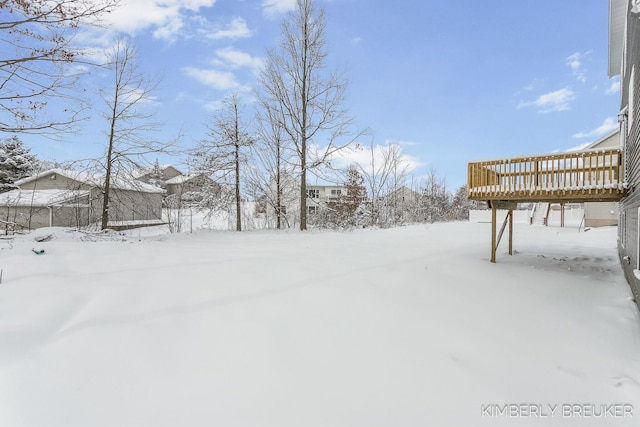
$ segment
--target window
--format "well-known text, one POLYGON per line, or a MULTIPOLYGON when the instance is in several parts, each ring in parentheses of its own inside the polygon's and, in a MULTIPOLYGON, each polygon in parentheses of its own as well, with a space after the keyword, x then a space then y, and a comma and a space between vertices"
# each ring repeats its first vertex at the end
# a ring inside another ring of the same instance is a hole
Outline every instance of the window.
POLYGON ((311 214, 317 214, 318 212, 318 206, 308 206, 308 213, 311 214))
POLYGON ((331 191, 331 195, 334 196, 340 196, 341 194, 341 189, 332 189, 331 191))
POLYGON ((319 190, 317 189, 309 189, 311 190, 307 190, 307 197, 310 198, 319 198, 319 190))

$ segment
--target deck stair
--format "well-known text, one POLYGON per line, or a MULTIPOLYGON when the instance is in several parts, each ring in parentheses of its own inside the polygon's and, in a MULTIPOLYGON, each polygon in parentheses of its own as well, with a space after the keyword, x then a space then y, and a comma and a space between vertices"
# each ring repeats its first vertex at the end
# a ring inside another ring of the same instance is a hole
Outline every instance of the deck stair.
POLYGON ((547 214, 549 203, 547 202, 539 202, 535 204, 534 212, 531 219, 531 225, 547 225, 547 214))

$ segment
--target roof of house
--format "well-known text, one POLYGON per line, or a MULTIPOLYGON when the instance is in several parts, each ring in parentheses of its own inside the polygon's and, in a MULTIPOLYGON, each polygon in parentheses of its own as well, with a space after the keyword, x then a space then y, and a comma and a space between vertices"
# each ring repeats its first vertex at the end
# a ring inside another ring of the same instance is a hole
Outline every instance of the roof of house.
POLYGON ((169 185, 174 184, 181 184, 185 182, 189 181, 195 178, 203 176, 205 176, 201 174, 190 173, 188 174, 183 174, 172 178, 165 181, 165 184, 169 185))
MULTIPOLYGON (((610 133, 591 143, 585 147, 585 150, 593 149, 598 148, 606 142, 610 143, 612 139, 616 137, 619 133, 619 129, 616 129, 616 130, 610 133)), ((615 141, 617 142, 617 138, 615 141)))
MULTIPOLYGON (((132 174, 136 179, 144 176, 149 174, 153 172, 155 168, 155 166, 149 166, 151 167, 141 168, 137 169, 132 172, 132 174)), ((182 172, 174 166, 169 164, 162 164, 164 165, 159 165, 159 170, 164 171, 169 168, 171 168, 175 169, 178 173, 182 174, 182 172)))
POLYGON ((410 195, 412 196, 419 197, 420 193, 407 187, 408 186, 402 186, 388 193, 384 196, 382 197, 390 197, 396 194, 410 195))
POLYGON ((25 190, 18 189, 0 194, 0 205, 5 206, 26 206, 43 207, 59 205, 67 203, 89 194, 88 190, 62 190, 58 189, 36 190, 25 190))
MULTIPOLYGON (((104 183, 104 176, 62 169, 51 169, 33 176, 16 181, 14 184, 20 186, 36 180, 40 178, 44 178, 56 174, 81 183, 96 187, 101 187, 104 183)), ((154 185, 135 180, 131 177, 126 178, 122 176, 117 176, 111 178, 111 188, 149 193, 163 193, 165 191, 154 185)))

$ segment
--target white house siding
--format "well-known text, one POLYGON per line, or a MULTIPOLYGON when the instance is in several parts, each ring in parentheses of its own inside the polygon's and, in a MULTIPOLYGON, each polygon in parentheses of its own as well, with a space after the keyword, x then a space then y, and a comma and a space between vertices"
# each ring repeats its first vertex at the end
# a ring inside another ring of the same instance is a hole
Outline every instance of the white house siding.
POLYGON ((25 200, 18 204, 4 204, 0 206, 0 219, 7 222, 16 223, 19 228, 33 229, 52 226, 71 227, 82 227, 90 224, 90 208, 88 196, 83 196, 72 200, 68 200, 62 203, 48 205, 38 204, 29 204, 29 200, 25 200))
POLYGON ((585 226, 589 227, 614 226, 618 224, 619 211, 618 210, 618 202, 590 202, 584 203, 585 219, 585 226))
MULTIPOLYGON (((610 35, 619 35, 626 34, 626 43, 614 43, 614 45, 622 46, 626 44, 625 59, 623 63, 625 68, 621 70, 621 111, 627 109, 627 124, 623 119, 621 129, 626 162, 626 171, 628 187, 627 197, 620 202, 620 221, 619 228, 624 234, 619 237, 618 248, 624 271, 635 298, 636 304, 640 305, 640 282, 635 276, 634 271, 640 269, 638 256, 639 252, 638 225, 638 211, 640 207, 640 123, 637 112, 639 101, 629 94, 640 94, 640 80, 636 77, 640 63, 640 19, 630 15, 630 3, 626 0, 625 5, 626 11, 625 28, 609 28, 610 35)), ((616 6, 619 2, 615 0, 610 0, 610 6, 616 6)), ((616 56, 620 52, 609 52, 610 58, 616 56)))
MULTIPOLYGON (((150 193, 118 189, 112 189, 110 196, 109 219, 111 221, 155 220, 162 219, 162 205, 163 193, 150 193)), ((102 197, 100 196, 98 203, 101 210, 102 202, 102 197)))

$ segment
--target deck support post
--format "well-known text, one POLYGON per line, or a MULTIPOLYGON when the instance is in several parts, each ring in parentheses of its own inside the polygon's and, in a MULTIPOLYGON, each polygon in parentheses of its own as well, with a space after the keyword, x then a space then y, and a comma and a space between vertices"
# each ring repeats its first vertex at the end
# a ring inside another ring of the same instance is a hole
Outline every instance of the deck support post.
POLYGON ((492 204, 492 220, 491 243, 491 262, 494 263, 496 262, 496 251, 497 247, 496 242, 496 217, 497 211, 496 207, 492 204))
POLYGON ((565 225, 565 216, 564 207, 564 203, 562 203, 560 204, 561 208, 561 217, 560 219, 561 223, 561 227, 564 227, 565 225))
POLYGON ((509 220, 509 245, 508 254, 511 255, 513 254, 513 210, 509 210, 508 216, 509 220))
POLYGON ((508 223, 509 227, 509 247, 508 251, 509 255, 513 255, 513 211, 517 205, 515 202, 501 202, 491 201, 492 217, 492 226, 491 249, 491 262, 496 263, 496 252, 504 232, 508 223), (496 236, 497 226, 497 212, 498 208, 509 210, 498 234, 496 236))

